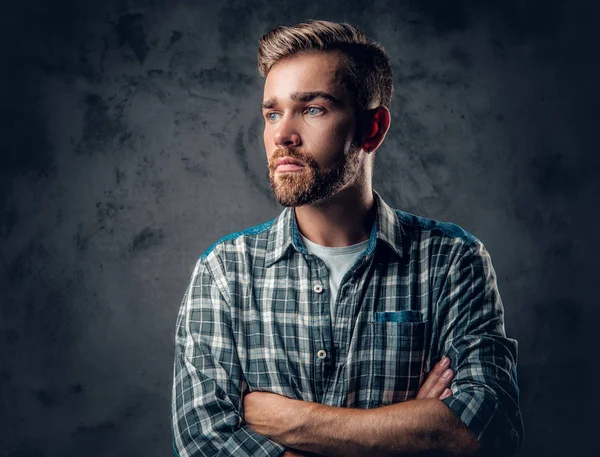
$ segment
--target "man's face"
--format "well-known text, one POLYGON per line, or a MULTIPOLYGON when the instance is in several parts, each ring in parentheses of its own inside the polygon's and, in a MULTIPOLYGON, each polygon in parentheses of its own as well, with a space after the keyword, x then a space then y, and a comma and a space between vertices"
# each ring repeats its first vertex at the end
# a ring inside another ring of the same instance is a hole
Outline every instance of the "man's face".
POLYGON ((363 159, 358 142, 354 141, 356 129, 353 96, 343 85, 342 55, 338 52, 318 53, 297 55, 277 62, 271 69, 266 78, 263 97, 264 139, 268 162, 270 184, 279 203, 284 206, 299 206, 309 204, 330 197, 354 182, 359 176, 363 159), (302 168, 285 165, 277 167, 276 161, 285 157, 301 162, 302 168))

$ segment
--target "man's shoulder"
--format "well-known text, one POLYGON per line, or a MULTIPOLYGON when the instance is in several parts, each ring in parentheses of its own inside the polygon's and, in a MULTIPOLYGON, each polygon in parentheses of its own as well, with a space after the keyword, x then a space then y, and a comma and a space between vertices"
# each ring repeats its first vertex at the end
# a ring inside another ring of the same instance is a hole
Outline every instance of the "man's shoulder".
POLYGON ((399 209, 393 209, 396 215, 400 224, 406 232, 410 233, 415 236, 422 238, 425 231, 429 240, 436 238, 441 240, 460 243, 469 246, 481 242, 477 237, 456 223, 429 218, 410 213, 399 209))
POLYGON ((200 260, 206 260, 212 255, 217 255, 227 257, 243 254, 245 250, 251 249, 258 251, 265 248, 268 238, 268 232, 272 227, 277 218, 275 218, 269 221, 227 234, 223 236, 209 246, 200 256, 200 260))

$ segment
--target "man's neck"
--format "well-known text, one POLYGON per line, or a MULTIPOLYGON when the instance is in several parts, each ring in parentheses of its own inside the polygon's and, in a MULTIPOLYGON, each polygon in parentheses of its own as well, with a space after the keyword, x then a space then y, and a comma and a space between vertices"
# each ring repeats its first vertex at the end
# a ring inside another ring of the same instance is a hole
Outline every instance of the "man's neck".
POLYGON ((309 205, 305 205, 294 208, 296 220, 301 233, 312 242, 326 247, 339 247, 352 245, 367 240, 376 217, 376 202, 370 185, 362 185, 364 186, 347 188, 324 201, 309 205))

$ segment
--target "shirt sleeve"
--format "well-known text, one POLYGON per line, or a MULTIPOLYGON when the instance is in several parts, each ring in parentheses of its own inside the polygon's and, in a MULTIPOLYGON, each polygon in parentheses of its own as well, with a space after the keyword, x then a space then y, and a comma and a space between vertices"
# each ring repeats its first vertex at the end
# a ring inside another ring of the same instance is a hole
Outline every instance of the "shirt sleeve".
POLYGON ((197 263, 183 298, 177 319, 175 341, 175 349, 171 414, 172 420, 174 457, 225 456, 281 456, 286 448, 249 429, 242 421, 242 389, 243 375, 234 342, 229 304, 219 286, 223 287, 224 282, 217 284, 207 263, 201 258, 197 263))
POLYGON ((477 241, 466 248, 456 262, 451 266, 438 302, 438 314, 444 323, 440 339, 440 352, 449 356, 455 375, 451 385, 452 395, 442 400, 465 424, 475 434, 486 455, 509 456, 517 454, 522 449, 523 433, 522 417, 519 407, 519 391, 516 371, 518 344, 515 339, 507 338, 505 333, 503 305, 498 291, 496 277, 489 254, 481 242, 477 241))

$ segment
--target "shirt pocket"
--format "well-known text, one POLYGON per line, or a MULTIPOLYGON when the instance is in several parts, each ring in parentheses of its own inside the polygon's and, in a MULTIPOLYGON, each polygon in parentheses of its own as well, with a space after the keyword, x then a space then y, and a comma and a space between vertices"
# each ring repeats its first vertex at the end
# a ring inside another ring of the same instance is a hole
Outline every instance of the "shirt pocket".
POLYGON ((369 407, 377 407, 401 402, 416 397, 424 376, 428 337, 428 321, 422 321, 420 312, 407 310, 409 311, 378 312, 374 313, 370 324, 372 372, 372 383, 369 390, 369 407))

